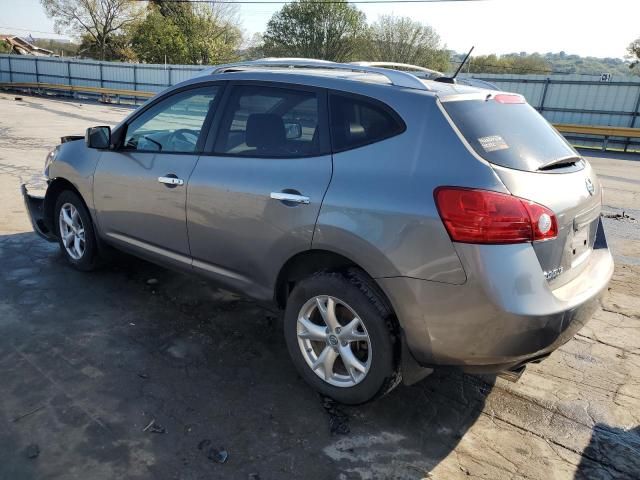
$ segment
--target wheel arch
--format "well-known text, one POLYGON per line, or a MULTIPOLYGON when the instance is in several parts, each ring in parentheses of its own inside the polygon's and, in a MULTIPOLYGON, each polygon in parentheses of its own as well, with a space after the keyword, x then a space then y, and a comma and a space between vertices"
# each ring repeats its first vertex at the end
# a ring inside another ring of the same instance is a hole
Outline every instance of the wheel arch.
MULTIPOLYGON (((73 183, 61 176, 50 181, 45 196, 43 208, 43 219, 48 229, 57 237, 54 222, 54 212, 57 199, 60 194, 64 191, 71 191, 78 196, 89 213, 92 217, 92 213, 82 195, 73 183)), ((94 219, 91 220, 95 223, 94 219)))
POLYGON ((374 291, 385 305, 390 313, 388 326, 391 332, 396 338, 394 345, 396 359, 400 362, 400 366, 404 383, 410 385, 429 375, 433 370, 429 368, 424 368, 418 364, 409 349, 403 329, 393 304, 382 286, 360 265, 346 256, 328 250, 318 249, 312 249, 295 254, 285 262, 278 275, 275 286, 274 299, 279 308, 285 308, 288 295, 298 281, 319 271, 343 272, 357 277, 359 281, 366 282, 374 291))
POLYGON ((319 249, 310 249, 296 254, 289 258, 280 270, 275 284, 274 299, 279 307, 284 308, 288 294, 296 283, 306 277, 320 271, 337 272, 347 272, 351 270, 357 270, 366 282, 374 287, 391 312, 395 312, 392 304, 385 292, 370 274, 360 264, 345 256, 329 250, 319 249))

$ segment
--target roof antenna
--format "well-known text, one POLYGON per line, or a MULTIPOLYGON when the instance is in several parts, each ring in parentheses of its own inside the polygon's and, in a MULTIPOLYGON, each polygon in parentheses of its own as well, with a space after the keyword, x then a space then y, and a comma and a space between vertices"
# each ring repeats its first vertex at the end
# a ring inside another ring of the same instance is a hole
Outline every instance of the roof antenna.
POLYGON ((435 81, 443 83, 455 84, 457 75, 458 75, 468 60, 475 47, 476 46, 472 46, 468 53, 463 60, 456 71, 453 76, 449 77, 445 76, 434 79, 435 81))

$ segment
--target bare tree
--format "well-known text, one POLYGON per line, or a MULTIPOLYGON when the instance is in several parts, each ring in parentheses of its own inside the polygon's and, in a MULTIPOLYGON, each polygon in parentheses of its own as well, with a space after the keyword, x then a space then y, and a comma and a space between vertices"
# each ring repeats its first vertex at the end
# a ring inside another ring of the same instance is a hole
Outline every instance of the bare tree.
POLYGON ((632 68, 640 64, 640 37, 632 42, 628 47, 628 52, 632 62, 630 66, 632 68))
POLYGON ((193 5, 193 14, 189 19, 184 32, 187 39, 189 54, 189 63, 198 64, 214 64, 231 61, 237 58, 236 52, 242 41, 242 33, 239 26, 240 25, 238 4, 210 3, 199 3, 193 5))
POLYGON ((104 60, 107 56, 109 43, 114 37, 136 19, 144 7, 143 3, 130 0, 40 0, 48 17, 54 19, 56 32, 72 34, 77 37, 89 37, 95 44, 100 59, 104 60))
POLYGON ((438 70, 445 71, 449 66, 448 54, 441 42, 439 35, 431 26, 415 21, 408 17, 398 17, 390 15, 383 15, 369 28, 368 40, 365 44, 365 54, 368 60, 387 61, 414 64, 438 70))

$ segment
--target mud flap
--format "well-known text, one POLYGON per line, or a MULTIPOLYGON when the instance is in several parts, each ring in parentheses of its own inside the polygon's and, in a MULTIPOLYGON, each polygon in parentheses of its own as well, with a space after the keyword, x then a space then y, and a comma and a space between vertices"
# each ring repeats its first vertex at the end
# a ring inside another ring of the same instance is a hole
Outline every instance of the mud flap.
POLYGON ((433 369, 428 367, 424 367, 418 364, 409 349, 406 340, 404 331, 401 331, 401 360, 402 382, 405 385, 412 385, 420 381, 433 373, 433 369))

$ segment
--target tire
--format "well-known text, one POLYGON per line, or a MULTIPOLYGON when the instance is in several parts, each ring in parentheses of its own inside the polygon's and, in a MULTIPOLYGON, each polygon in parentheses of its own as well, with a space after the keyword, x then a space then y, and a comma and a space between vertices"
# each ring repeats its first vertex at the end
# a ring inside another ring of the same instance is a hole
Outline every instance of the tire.
POLYGON ((390 319, 391 313, 377 290, 364 275, 353 269, 345 274, 335 273, 318 273, 302 280, 296 284, 288 299, 285 312, 284 327, 285 340, 293 362, 301 376, 318 392, 343 404, 356 405, 370 401, 391 391, 401 380, 395 348, 397 337, 390 319), (333 304, 337 322, 325 321, 327 313, 333 304), (326 329, 332 323, 340 328, 326 329), (357 325, 357 331, 353 326, 352 319, 357 325), (329 357, 328 363, 320 361, 329 357), (349 368, 353 364, 358 368, 349 368))
POLYGON ((92 221, 88 211, 82 199, 74 192, 66 190, 58 195, 55 205, 53 223, 61 251, 66 260, 71 266, 80 271, 90 271, 96 268, 98 260, 98 248, 92 221), (79 250, 73 241, 68 248, 65 244, 62 228, 68 230, 75 227, 73 235, 74 239, 79 236, 83 237, 79 244, 79 250), (61 225, 61 211, 64 207, 68 217, 70 212, 77 212, 77 215, 73 214, 74 219, 73 227, 63 221, 67 226, 61 225))

